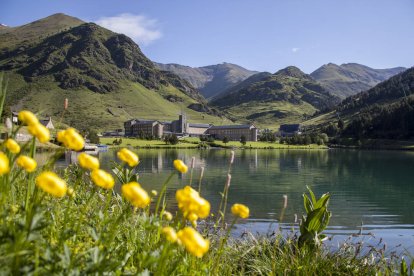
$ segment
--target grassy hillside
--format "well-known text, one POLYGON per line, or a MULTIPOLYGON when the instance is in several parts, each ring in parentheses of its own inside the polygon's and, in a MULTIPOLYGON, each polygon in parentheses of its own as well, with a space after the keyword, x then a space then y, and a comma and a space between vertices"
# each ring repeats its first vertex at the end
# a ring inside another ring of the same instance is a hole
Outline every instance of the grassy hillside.
POLYGON ((295 67, 287 67, 272 75, 266 74, 261 74, 262 78, 253 76, 236 86, 222 97, 215 98, 212 104, 228 113, 231 117, 242 121, 251 122, 261 126, 276 128, 279 124, 286 123, 298 123, 303 121, 307 117, 318 111, 330 108, 340 100, 336 97, 331 95, 322 87, 307 75, 295 67))
POLYGON ((347 97, 369 89, 381 82, 405 70, 407 68, 400 67, 385 69, 374 69, 360 64, 352 63, 338 65, 331 63, 322 66, 310 74, 312 78, 313 78, 322 84, 327 90, 343 99, 347 97))
MULTIPOLYGON (((138 45, 125 35, 117 34, 92 23, 86 23, 53 34, 43 39, 30 39, 30 37, 7 48, 3 48, 0 53, 0 71, 5 71, 9 81, 8 95, 6 105, 16 110, 28 108, 36 112, 42 112, 44 116, 52 116, 55 120, 61 116, 64 98, 70 99, 71 106, 65 117, 67 123, 79 128, 111 129, 121 127, 123 121, 136 117, 167 120, 176 118, 179 113, 186 112, 191 121, 211 123, 222 121, 219 111, 210 108, 203 96, 186 81, 171 73, 159 71, 141 51, 138 45)), ((55 15, 15 29, 12 33, 23 34, 27 26, 40 26, 46 30, 53 29, 52 25, 56 24, 56 30, 75 19, 64 15, 55 15)))
POLYGON ((164 64, 156 63, 157 67, 162 70, 170 71, 186 80, 199 90, 205 98, 211 98, 219 95, 227 89, 258 72, 248 70, 240 66, 229 63, 225 63, 195 68, 176 64, 164 64))

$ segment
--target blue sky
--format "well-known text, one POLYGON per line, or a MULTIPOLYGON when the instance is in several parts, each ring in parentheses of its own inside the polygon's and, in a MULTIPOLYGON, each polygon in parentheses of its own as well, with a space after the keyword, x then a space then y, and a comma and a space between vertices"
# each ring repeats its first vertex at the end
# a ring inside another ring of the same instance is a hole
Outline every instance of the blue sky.
POLYGON ((176 63, 192 66, 202 66, 226 62, 238 64, 252 70, 273 72, 290 65, 294 65, 309 73, 323 64, 331 62, 338 64, 352 62, 364 64, 374 68, 386 68, 400 66, 410 67, 414 65, 414 0, 406 0, 241 0, 111 0, 0 0, 0 22, 12 26, 20 25, 60 12, 77 17, 83 20, 97 22, 116 31, 125 33, 137 41, 145 54, 154 61, 165 63, 176 63))

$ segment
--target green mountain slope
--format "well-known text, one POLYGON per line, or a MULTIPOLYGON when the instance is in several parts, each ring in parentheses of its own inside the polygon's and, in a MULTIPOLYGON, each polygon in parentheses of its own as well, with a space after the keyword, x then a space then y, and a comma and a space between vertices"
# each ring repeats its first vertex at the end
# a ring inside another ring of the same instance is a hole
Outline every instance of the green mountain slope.
POLYGON ((400 67, 385 69, 375 69, 355 63, 351 63, 338 65, 331 63, 322 66, 310 74, 312 78, 313 78, 319 82, 329 91, 333 94, 343 98, 354 95, 358 93, 369 89, 381 82, 405 70, 407 68, 400 67))
POLYGON ((256 71, 251 71, 235 64, 227 63, 195 68, 176 64, 164 64, 156 63, 156 65, 159 69, 172 72, 177 75, 186 80, 199 90, 205 98, 211 98, 219 95, 224 91, 234 85, 257 73, 256 71))
POLYGON ((57 33, 80 25, 86 23, 77 18, 73 17, 60 13, 58 13, 36 21, 20 26, 16 27, 0 28, 0 49, 7 47, 13 47, 18 44, 25 43, 35 43, 47 37, 57 33))
MULTIPOLYGON (((22 39, 13 46, 2 49, 0 53, 0 71, 7 71, 10 79, 7 104, 15 109, 26 108, 36 111, 40 111, 57 119, 62 112, 62 104, 65 98, 69 98, 72 110, 65 114, 65 121, 79 128, 113 129, 121 127, 123 121, 132 117, 163 119, 175 119, 179 113, 186 112, 190 120, 210 123, 220 121, 219 112, 210 108, 203 97, 186 81, 171 73, 159 71, 132 40, 125 35, 117 34, 92 23, 87 23, 65 30, 39 40, 22 39)), ((43 25, 55 24, 56 15, 37 22, 43 25)), ((21 31, 20 26, 15 30, 21 31)))
POLYGON ((228 91, 225 95, 214 99, 211 104, 225 111, 232 117, 238 120, 254 122, 259 125, 275 127, 282 123, 289 123, 300 122, 316 112, 330 108, 339 102, 339 98, 333 96, 320 85, 314 81, 311 77, 292 65, 273 74, 262 74, 253 76, 228 91))
POLYGON ((414 67, 402 72, 366 91, 357 94, 348 98, 341 102, 333 112, 316 117, 305 123, 308 125, 316 125, 323 126, 336 121, 340 118, 346 123, 341 135, 359 138, 382 138, 401 139, 414 138, 414 67))

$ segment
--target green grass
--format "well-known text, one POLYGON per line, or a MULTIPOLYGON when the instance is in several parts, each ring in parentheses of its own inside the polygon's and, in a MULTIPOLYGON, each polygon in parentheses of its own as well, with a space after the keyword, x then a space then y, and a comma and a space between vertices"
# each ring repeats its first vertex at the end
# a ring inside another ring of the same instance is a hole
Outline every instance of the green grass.
MULTIPOLYGON (((193 137, 187 137, 179 141, 178 145, 166 145, 163 141, 159 140, 145 140, 130 138, 122 138, 122 144, 115 147, 123 147, 128 146, 144 148, 197 148, 200 141, 199 138, 193 137)), ((309 145, 289 145, 276 143, 266 142, 247 142, 244 147, 240 142, 236 141, 229 141, 226 145, 222 141, 216 140, 211 146, 215 147, 230 148, 249 148, 256 149, 326 149, 326 146, 320 146, 315 144, 309 145)), ((112 145, 113 141, 119 138, 113 138, 105 137, 100 139, 100 143, 105 144, 112 145)))

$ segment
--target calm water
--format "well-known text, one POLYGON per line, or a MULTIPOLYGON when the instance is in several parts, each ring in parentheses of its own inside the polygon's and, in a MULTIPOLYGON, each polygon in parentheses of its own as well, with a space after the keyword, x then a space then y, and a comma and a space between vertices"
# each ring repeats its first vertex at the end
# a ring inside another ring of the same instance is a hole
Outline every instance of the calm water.
MULTIPOLYGON (((381 237, 386 244, 388 253, 394 250, 400 252, 407 250, 414 254, 414 213, 412 209, 414 201, 414 152, 332 150, 312 151, 296 150, 238 150, 236 154, 231 174, 232 178, 229 197, 229 205, 237 202, 248 205, 251 211, 251 218, 236 226, 235 236, 246 230, 254 233, 265 234, 278 227, 278 220, 283 203, 283 195, 288 195, 288 205, 283 221, 283 229, 297 228, 295 221, 295 213, 300 217, 303 212, 302 194, 306 189, 306 185, 311 186, 317 196, 329 191, 332 195, 330 206, 333 215, 327 233, 333 237, 330 245, 334 246, 342 242, 349 236, 360 232, 362 235, 354 239, 361 239, 370 244, 377 244, 381 237)), ((138 151, 141 161, 139 167, 140 183, 149 190, 154 189, 159 190, 163 181, 173 169, 172 164, 173 160, 178 158, 189 164, 194 155, 196 162, 193 185, 197 185, 200 167, 206 167, 202 186, 202 196, 209 200, 214 208, 218 206, 221 192, 226 180, 230 150, 152 150, 142 149, 138 151)), ((190 174, 176 176, 169 187, 169 205, 174 208, 174 193, 177 188, 189 183, 190 174)), ((104 167, 110 168, 110 162, 116 158, 115 150, 98 154, 104 167)))

